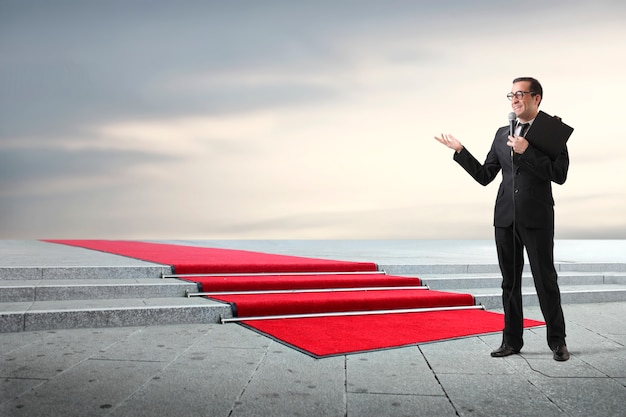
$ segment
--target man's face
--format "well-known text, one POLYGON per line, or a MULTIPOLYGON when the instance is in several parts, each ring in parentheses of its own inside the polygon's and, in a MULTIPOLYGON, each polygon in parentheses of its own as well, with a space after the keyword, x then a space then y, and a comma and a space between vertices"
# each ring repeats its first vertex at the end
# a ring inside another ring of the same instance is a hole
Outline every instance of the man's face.
MULTIPOLYGON (((519 120, 523 122, 529 121, 535 118, 538 112, 538 107, 542 97, 538 95, 524 94, 522 98, 513 97, 511 102, 512 108, 519 120)), ((530 81, 521 81, 513 84, 510 92, 515 93, 519 91, 524 92, 530 92, 530 81)))

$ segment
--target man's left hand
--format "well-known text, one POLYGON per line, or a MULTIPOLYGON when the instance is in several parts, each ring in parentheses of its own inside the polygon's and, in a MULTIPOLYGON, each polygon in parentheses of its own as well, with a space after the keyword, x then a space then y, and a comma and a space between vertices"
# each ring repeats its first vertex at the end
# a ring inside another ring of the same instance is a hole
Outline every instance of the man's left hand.
POLYGON ((508 139, 507 145, 511 147, 514 152, 518 154, 523 154, 529 146, 529 142, 523 137, 516 135, 514 136, 509 136, 508 139))

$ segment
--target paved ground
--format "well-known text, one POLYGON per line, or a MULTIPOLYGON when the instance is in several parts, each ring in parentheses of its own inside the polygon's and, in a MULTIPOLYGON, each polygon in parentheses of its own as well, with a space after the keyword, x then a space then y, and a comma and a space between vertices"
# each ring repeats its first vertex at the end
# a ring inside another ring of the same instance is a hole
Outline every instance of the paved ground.
MULTIPOLYGON (((215 324, 63 330, 0 334, 0 416, 416 416, 626 416, 626 303, 564 305, 571 359, 563 363, 553 361, 545 342, 545 328, 526 330, 523 354, 505 358, 491 358, 488 353, 500 344, 500 335, 488 335, 381 351, 320 359, 315 359, 235 324, 215 324)), ((624 262, 624 241, 618 241, 618 246, 593 242, 556 251, 564 259, 578 255, 586 262, 624 262), (613 247, 614 253, 589 252, 613 247)), ((393 245, 371 257, 362 246, 360 251, 334 248, 335 259, 357 259, 362 256, 376 262, 410 256, 398 243, 395 253, 393 245)), ((432 258, 425 257, 425 262, 447 262, 445 253, 455 252, 456 257, 463 247, 474 261, 480 252, 488 259, 490 249, 478 243, 452 248, 430 244, 432 258)), ((313 256, 329 250, 294 243, 293 254, 313 256)), ((42 262, 16 252, 11 259, 3 258, 0 264, 42 262)), ((542 319, 538 307, 526 307, 525 317, 542 319)), ((50 258, 45 265, 67 262, 64 251, 59 249, 63 259, 50 258)), ((99 264, 110 262, 108 254, 95 255, 99 264)), ((288 253, 286 244, 275 244, 278 249, 273 253, 288 253)), ((78 256, 73 263, 95 261, 78 256)))
MULTIPOLYGON (((84 329, 0 334, 2 372, 0 416, 374 416, 625 416, 626 394, 626 303, 565 305, 572 359, 564 363, 553 361, 545 343, 545 328, 527 331, 522 354, 502 359, 491 358, 488 353, 500 343, 499 335, 489 335, 382 351, 319 359, 314 359, 235 324, 181 325, 136 328, 84 329)), ((537 308, 528 308, 525 314, 531 318, 541 318, 537 308)))

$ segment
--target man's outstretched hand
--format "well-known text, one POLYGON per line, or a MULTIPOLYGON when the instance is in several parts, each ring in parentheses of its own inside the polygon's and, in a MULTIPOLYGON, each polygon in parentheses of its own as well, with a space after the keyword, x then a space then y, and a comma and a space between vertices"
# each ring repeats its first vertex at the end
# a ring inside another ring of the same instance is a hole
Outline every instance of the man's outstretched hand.
POLYGON ((453 149, 454 150, 458 153, 463 149, 463 146, 458 139, 457 139, 453 136, 449 134, 441 134, 441 137, 434 136, 436 140, 449 148, 453 149))

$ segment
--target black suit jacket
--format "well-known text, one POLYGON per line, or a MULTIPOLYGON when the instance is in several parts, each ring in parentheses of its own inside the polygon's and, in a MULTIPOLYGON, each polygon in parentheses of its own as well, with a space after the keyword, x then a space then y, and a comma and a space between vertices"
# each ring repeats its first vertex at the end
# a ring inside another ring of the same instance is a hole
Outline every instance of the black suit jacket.
POLYGON ((523 154, 515 154, 511 157, 511 149, 507 144, 510 127, 506 126, 498 129, 489 152, 484 163, 480 164, 472 154, 464 148, 460 153, 454 153, 454 160, 460 164, 479 184, 486 185, 492 182, 500 171, 502 171, 502 181, 499 188, 494 211, 494 227, 508 227, 512 225, 514 217, 517 225, 528 228, 554 228, 554 201, 552 193, 551 183, 563 184, 566 180, 569 164, 567 146, 554 161, 530 144, 523 154))

